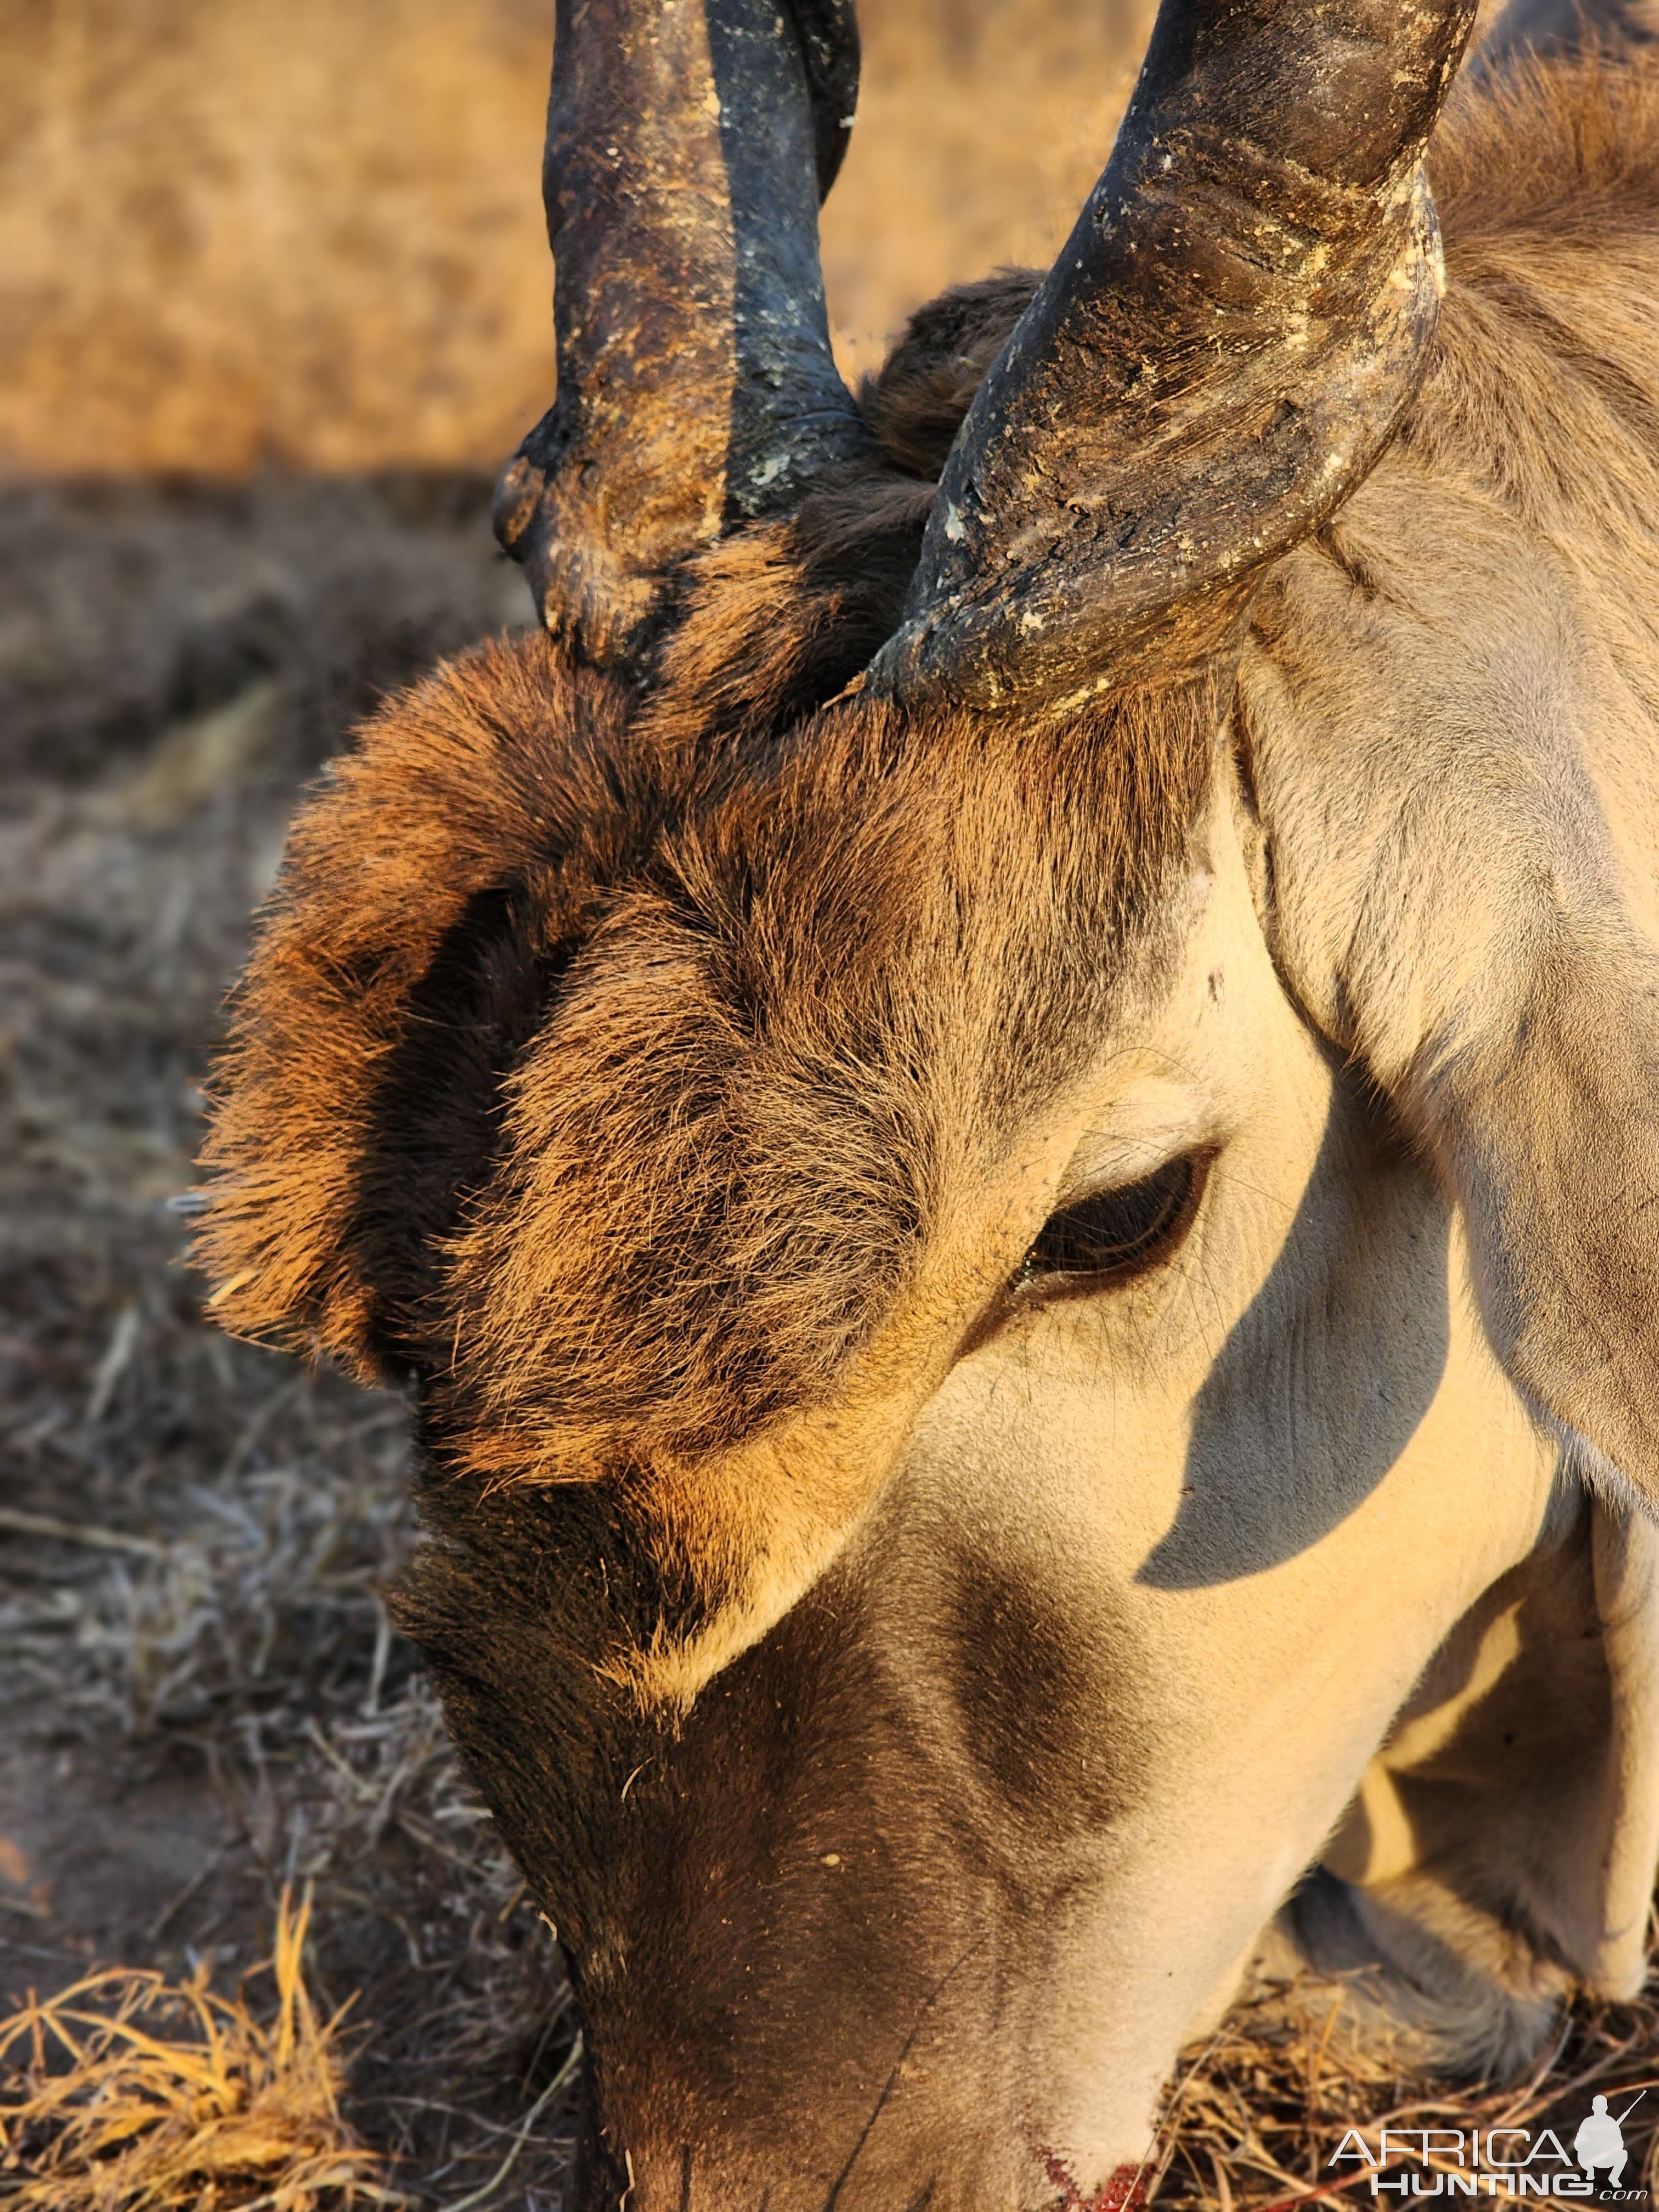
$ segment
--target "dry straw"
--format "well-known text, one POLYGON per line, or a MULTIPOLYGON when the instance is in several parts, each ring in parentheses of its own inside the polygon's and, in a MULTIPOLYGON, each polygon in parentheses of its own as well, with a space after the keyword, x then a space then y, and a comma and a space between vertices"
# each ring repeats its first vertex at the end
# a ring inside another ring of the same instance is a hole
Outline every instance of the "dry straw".
POLYGON ((301 1972, 311 1899, 293 1909, 284 1892, 268 1971, 274 1976, 277 2008, 268 2026, 248 2008, 246 1981, 230 1998, 213 1992, 205 1960, 185 1983, 171 1985, 158 1973, 122 1967, 96 1972, 44 2002, 35 1996, 0 2026, 0 2202, 11 2212, 317 2212, 362 2200, 388 2205, 405 2202, 380 2185, 381 2158, 362 2145, 340 2113, 342 2026, 350 2001, 325 2021, 314 2008, 301 1972))
MULTIPOLYGON (((1237 2004, 1209 2039, 1188 2051, 1167 2097, 1157 2154, 1142 2179, 1148 2201, 1178 2212, 1285 2212, 1317 2204, 1336 2212, 1376 2203, 1370 2185, 1379 2166, 1393 2191, 1402 2176, 1412 2196, 1450 2193, 1447 2173, 1469 2174, 1454 2144, 1476 2130, 1553 2128, 1569 2142, 1598 2090, 1640 2106, 1625 2136, 1632 2155, 1626 2184, 1652 2191, 1659 2182, 1659 2142, 1652 2112, 1659 2086, 1659 1986, 1632 2003, 1578 2002, 1564 2015, 1557 2035, 1525 2077, 1505 2084, 1437 2082, 1407 2040, 1391 2045, 1373 2014, 1367 2031, 1360 1990, 1310 1978, 1264 1985, 1237 2004), (1436 2130, 1438 2150, 1421 2160, 1398 2154, 1401 2132, 1436 2130), (1335 2163, 1333 2154, 1353 2130, 1367 2150, 1335 2163), (1384 2158, 1383 2130, 1393 2131, 1395 2151, 1384 2158)), ((1534 2199, 1567 2212, 1568 2200, 1534 2199)))

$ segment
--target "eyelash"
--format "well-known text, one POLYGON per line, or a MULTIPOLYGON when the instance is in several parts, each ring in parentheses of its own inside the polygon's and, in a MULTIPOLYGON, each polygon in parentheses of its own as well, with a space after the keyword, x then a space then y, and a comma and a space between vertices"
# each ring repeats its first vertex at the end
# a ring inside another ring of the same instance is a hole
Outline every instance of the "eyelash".
POLYGON ((1204 1154, 1178 1155, 1136 1182, 1095 1194, 1052 1214, 1027 1253, 1010 1285, 1015 1291, 1051 1284, 1069 1284, 1083 1292, 1137 1277, 1173 1254, 1191 1228, 1210 1164, 1204 1154))

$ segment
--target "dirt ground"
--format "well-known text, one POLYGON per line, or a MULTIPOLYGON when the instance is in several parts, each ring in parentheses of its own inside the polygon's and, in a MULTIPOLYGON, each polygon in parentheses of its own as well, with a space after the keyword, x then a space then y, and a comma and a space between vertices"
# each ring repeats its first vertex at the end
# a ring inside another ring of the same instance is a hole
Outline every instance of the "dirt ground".
MULTIPOLYGON (((453 386, 465 399, 398 447, 392 401, 441 286, 349 356, 350 461, 307 454, 307 417, 328 395, 274 375, 222 380, 224 453, 286 459, 289 471, 216 483, 179 479, 179 425, 211 413, 214 349, 178 302, 148 315, 167 346, 128 360, 106 331, 84 422, 73 422, 76 336, 97 320, 70 261, 24 250, 0 224, 0 303, 26 264, 58 318, 18 368, 0 427, 32 466, 0 491, 0 2011, 102 1960, 181 1975, 205 1958, 223 1987, 267 1954, 283 1889, 313 1896, 308 1975, 325 2006, 356 1994, 348 2115, 413 2207, 559 2206, 569 2116, 557 2093, 574 2035, 558 1954, 456 1771, 428 1693, 385 1621, 376 1591, 408 1544, 402 1404, 222 1338, 184 1261, 181 1214, 220 1009, 300 788, 379 695, 474 637, 528 619, 528 597, 489 537, 487 470, 538 394, 525 320, 498 380, 477 327, 453 386), (86 441, 99 426, 124 466, 88 482, 86 441), (145 412, 163 371, 184 380, 174 407, 145 412)), ((958 0, 905 12, 896 1, 866 9, 872 61, 860 140, 825 236, 842 350, 858 366, 908 305, 951 276, 1051 251, 1107 137, 1127 64, 1080 4, 1002 15, 958 0)), ((1322 1996, 1254 1997, 1186 2064, 1170 2095, 1154 2179, 1158 2202, 1245 2212, 1316 2191, 1334 2130, 1397 2115, 1404 2125, 1577 2121, 1592 2084, 1654 2088, 1633 2139, 1648 2169, 1659 2107, 1659 2015, 1650 2005, 1581 2010, 1533 2083, 1452 2100, 1352 2051, 1322 1996)), ((138 129, 112 54, 87 58, 118 13, 65 1, 23 11, 58 65, 138 129)), ((179 83, 193 39, 232 38, 197 8, 163 57, 179 83)), ((70 176, 73 101, 39 125, 70 176)), ((535 14, 502 2, 492 68, 535 14)), ((467 277, 480 298, 517 265, 518 246, 467 277)), ((343 277, 324 299, 336 337, 348 328, 352 293, 343 277)), ((233 331, 238 295, 218 295, 214 329, 233 331)))

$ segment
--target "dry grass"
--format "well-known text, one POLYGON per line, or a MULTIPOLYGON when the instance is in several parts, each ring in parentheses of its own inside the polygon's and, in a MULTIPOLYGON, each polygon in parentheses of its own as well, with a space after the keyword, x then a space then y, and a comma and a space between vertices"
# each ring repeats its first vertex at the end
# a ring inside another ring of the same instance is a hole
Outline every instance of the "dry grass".
POLYGON ((357 2202, 401 2203, 380 2183, 385 2163, 340 2118, 339 2093, 346 2071, 339 2047, 349 2001, 326 2021, 318 2015, 301 1972, 310 1900, 294 1911, 283 1895, 269 1971, 275 1983, 275 2019, 263 2021, 250 2002, 250 1974, 229 1997, 215 1993, 205 1960, 185 1983, 171 1985, 157 1972, 121 1968, 91 1973, 46 2001, 34 1997, 0 2027, 0 2198, 17 2212, 161 2212, 176 2206, 235 2212, 315 2212, 357 2202))
POLYGON ((0 464, 94 477, 165 471, 238 474, 273 464, 334 471, 402 466, 491 466, 547 403, 551 382, 550 283, 537 187, 548 30, 538 0, 38 0, 6 10, 0 38, 0 464))
MULTIPOLYGON (((98 478, 241 476, 274 465, 318 472, 492 471, 551 398, 550 276, 538 185, 551 16, 539 0, 31 0, 0 24, 0 470, 98 478)), ((1155 0, 861 0, 865 63, 857 131, 823 223, 833 337, 849 374, 872 367, 910 309, 947 283, 1001 264, 1050 259, 1099 170, 1144 46, 1155 0)))
POLYGON ((561 1962, 454 1766, 432 1699, 386 1626, 376 1592, 407 1546, 403 1407, 222 1340, 202 1312, 168 1199, 191 1180, 203 1064, 252 905, 268 882, 297 786, 377 690, 519 607, 523 588, 493 553, 483 482, 264 485, 246 493, 20 491, 0 498, 0 2004, 82 1981, 93 1958, 186 1984, 208 1948, 232 1978, 264 1955, 284 1885, 312 1885, 311 1975, 329 2012, 356 1990, 365 2022, 345 2109, 413 2203, 452 2203, 490 2180, 516 2143, 507 2199, 551 2203, 564 2157, 562 2074, 572 2045, 561 1962))
MULTIPOLYGON (((1166 2096, 1157 2152, 1147 2175, 1149 2197, 1159 2204, 1216 2212, 1286 2212, 1291 2204, 1318 2202, 1341 2207, 1370 2200, 1370 2166, 1352 2159, 1334 2166, 1331 2157, 1348 2130, 1359 2130, 1375 2157, 1388 2130, 1556 2128, 1568 2144, 1598 2089, 1608 2092, 1618 2107, 1648 2092, 1626 2135, 1632 2154, 1626 2186, 1659 2187, 1659 1988, 1635 2004, 1577 2006, 1534 2071, 1520 2083, 1451 2089, 1399 2063, 1370 2035, 1357 2035, 1353 1998, 1339 1984, 1266 1984, 1240 2000, 1212 2037, 1187 2053, 1166 2096)), ((1416 2157, 1379 2160, 1386 2174, 1424 2171, 1416 2157)), ((1458 2168, 1452 2155, 1431 2155, 1423 2178, 1458 2168)))

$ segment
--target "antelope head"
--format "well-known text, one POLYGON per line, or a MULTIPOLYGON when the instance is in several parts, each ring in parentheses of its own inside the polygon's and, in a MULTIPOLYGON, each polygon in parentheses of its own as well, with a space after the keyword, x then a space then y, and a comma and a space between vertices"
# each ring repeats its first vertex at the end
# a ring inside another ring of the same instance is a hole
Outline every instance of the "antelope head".
MULTIPOLYGON (((212 1141, 204 1253, 228 1322, 412 1386, 427 1540, 401 1596, 471 1772, 569 1950, 592 2054, 585 2205, 782 2212, 1119 2203, 1146 2154, 1159 2083, 1346 1807, 1436 1649, 1548 1541, 1590 1617, 1619 1577, 1559 1497, 1559 1442, 1651 1487, 1650 1379, 1577 1354, 1553 1283, 1574 1150, 1493 1096, 1471 958, 1391 970, 1362 884, 1322 848, 1297 715, 1366 688, 1375 608, 1310 613, 1346 519, 1411 507, 1376 471, 1434 360, 1443 254, 1422 158, 1468 33, 1474 0, 1167 0, 1107 168, 1048 276, 972 288, 929 308, 856 403, 830 352, 815 230, 854 101, 857 58, 848 0, 560 0, 545 183, 557 283, 558 397, 501 480, 497 529, 527 571, 544 629, 465 656, 386 707, 301 814, 240 1001, 212 1141)), ((1638 1971, 1642 1841, 1598 1783, 1595 1899, 1551 1904, 1550 1966, 1468 1967, 1489 2057, 1535 2043, 1565 1959, 1613 1987, 1638 1971)), ((1578 1756, 1623 1773, 1611 1659, 1578 1756)), ((1377 1936, 1359 1851, 1346 1911, 1377 1936)), ((1394 786, 1352 766, 1385 827, 1394 786)))

